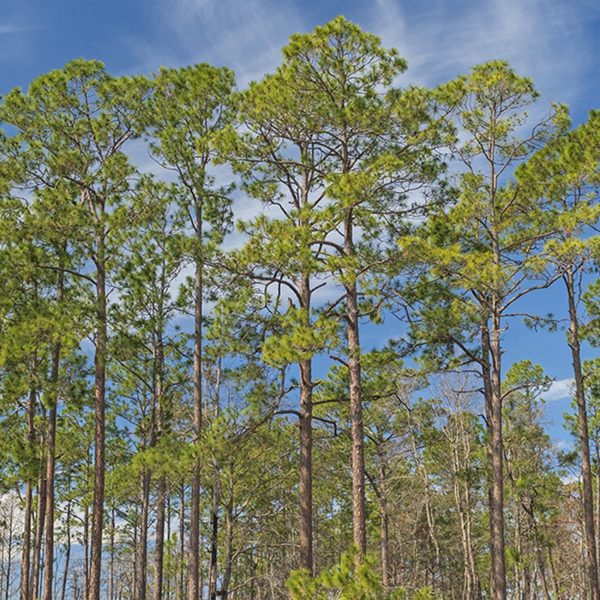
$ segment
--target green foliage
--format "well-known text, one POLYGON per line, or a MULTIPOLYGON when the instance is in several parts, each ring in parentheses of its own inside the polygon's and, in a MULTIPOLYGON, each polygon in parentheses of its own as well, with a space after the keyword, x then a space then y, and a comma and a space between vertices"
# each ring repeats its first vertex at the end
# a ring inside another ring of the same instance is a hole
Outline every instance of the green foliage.
MULTIPOLYGON (((549 116, 529 126, 539 92, 503 60, 476 66, 467 74, 434 89, 397 87, 406 64, 397 51, 341 16, 309 33, 293 34, 275 71, 238 92, 233 72, 206 64, 162 70, 151 77, 112 77, 98 61, 77 60, 35 79, 27 90, 15 89, 1 98, 0 119, 0 508, 5 490, 22 499, 32 490, 35 535, 47 457, 51 410, 56 408, 56 543, 89 541, 96 419, 92 381, 107 362, 106 501, 116 521, 106 567, 119 567, 113 595, 131 594, 131 572, 138 559, 142 503, 147 510, 149 540, 155 531, 163 485, 169 539, 165 543, 165 581, 171 594, 184 594, 191 476, 199 463, 202 540, 213 544, 211 562, 202 560, 202 578, 215 568, 222 593, 285 596, 285 580, 297 564, 299 469, 312 456, 313 543, 321 572, 293 571, 286 585, 293 600, 432 600, 441 597, 487 597, 491 559, 487 504, 489 405, 482 403, 487 381, 480 377, 493 370, 497 411, 503 411, 504 509, 509 577, 538 586, 546 565, 556 591, 567 598, 586 577, 581 565, 579 485, 566 478, 566 466, 578 475, 576 454, 560 454, 544 428, 543 398, 552 380, 530 359, 513 364, 502 378, 502 355, 512 342, 509 318, 524 318, 529 326, 559 327, 555 315, 522 314, 522 297, 571 275, 583 302, 581 340, 600 345, 600 283, 595 279, 599 259, 600 111, 573 129, 565 106, 551 106, 549 116), (352 539, 350 363, 353 363, 353 391, 361 388, 369 549, 380 546, 382 557, 340 554, 352 539), (202 342, 202 426, 194 414, 192 337, 202 342), (136 140, 158 165, 153 176, 133 165, 130 142, 136 140), (240 186, 238 236, 226 250, 226 236, 232 231, 234 185, 240 186), (300 450, 296 423, 298 395, 311 430, 300 450), (385 326, 369 328, 351 348, 345 332, 363 322, 385 326), (109 303, 104 321, 98 275, 105 271, 109 303), (406 323, 399 340, 386 341, 398 329, 384 328, 393 315, 406 323), (106 355, 92 357, 103 327, 109 333, 106 355), (60 350, 58 377, 52 377, 53 351, 60 350), (490 361, 490 331, 498 345, 490 361)), ((595 357, 585 363, 585 388, 594 468, 600 469, 600 364, 595 357)), ((0 554, 6 559, 6 518, 0 513, 0 554)), ((72 563, 70 581, 76 594, 80 574, 72 563)), ((149 562, 159 555, 149 541, 149 562)))
POLYGON ((313 578, 305 571, 295 571, 288 580, 287 585, 292 600, 324 600, 328 598, 337 598, 341 600, 434 600, 434 595, 426 588, 410 593, 400 589, 392 591, 386 591, 377 572, 374 559, 370 557, 360 558, 356 550, 352 550, 343 554, 338 564, 328 569, 323 570, 318 576, 313 578))

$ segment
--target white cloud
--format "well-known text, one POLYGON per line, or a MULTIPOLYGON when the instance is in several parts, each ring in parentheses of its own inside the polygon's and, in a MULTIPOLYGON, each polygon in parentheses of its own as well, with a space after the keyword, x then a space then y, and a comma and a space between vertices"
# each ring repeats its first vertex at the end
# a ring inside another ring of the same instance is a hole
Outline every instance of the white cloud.
POLYGON ((18 25, 4 24, 0 24, 0 35, 8 35, 21 33, 28 30, 28 28, 22 27, 18 25))
POLYGON ((174 66, 199 62, 207 62, 232 68, 236 73, 238 84, 242 86, 275 68, 279 62, 281 49, 286 44, 290 34, 306 28, 301 13, 301 5, 290 2, 270 0, 246 0, 243 4, 216 0, 173 0, 161 4, 156 16, 164 33, 163 41, 131 38, 132 49, 142 63, 142 68, 154 70, 161 65, 174 66))
POLYGON ((531 76, 544 94, 546 102, 553 100, 572 103, 580 99, 595 71, 594 41, 585 23, 600 16, 600 4, 593 0, 576 0, 566 3, 555 0, 491 0, 487 2, 472 2, 468 0, 431 0, 426 3, 374 0, 366 13, 361 11, 359 2, 323 4, 319 11, 309 10, 298 0, 248 0, 242 3, 223 0, 172 0, 157 4, 153 12, 158 31, 151 37, 130 36, 130 46, 137 69, 145 72, 155 70, 161 65, 175 66, 205 61, 231 67, 235 71, 240 87, 274 69, 280 61, 281 50, 293 32, 310 30, 336 13, 334 7, 367 30, 380 35, 385 45, 396 47, 409 63, 409 69, 402 81, 426 85, 436 84, 468 71, 473 65, 496 58, 505 58, 522 74, 531 76))
POLYGON ((392 0, 377 0, 371 29, 381 36, 386 44, 397 47, 409 63, 408 80, 424 84, 438 83, 468 70, 471 66, 492 59, 506 59, 522 74, 529 75, 549 99, 569 102, 578 97, 580 87, 594 59, 594 53, 587 50, 590 39, 581 33, 593 7, 597 15, 600 9, 589 0, 576 0, 567 4, 551 0, 497 0, 483 3, 460 0, 439 0, 427 3, 427 10, 411 7, 410 12, 401 10, 399 3, 392 0))
POLYGON ((544 399, 547 401, 554 401, 566 399, 570 398, 571 396, 574 383, 573 379, 565 379, 555 380, 552 384, 548 392, 543 395, 544 399))

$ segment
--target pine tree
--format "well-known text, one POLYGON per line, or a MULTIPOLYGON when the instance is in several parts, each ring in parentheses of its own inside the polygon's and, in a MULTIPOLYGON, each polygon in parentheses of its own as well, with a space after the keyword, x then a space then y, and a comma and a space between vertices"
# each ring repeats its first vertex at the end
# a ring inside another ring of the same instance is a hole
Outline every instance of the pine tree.
MULTIPOLYGON (((185 195, 185 205, 189 214, 190 242, 190 257, 194 266, 193 304, 194 308, 193 361, 193 391, 194 405, 193 414, 194 444, 200 443, 202 425, 202 348, 204 309, 204 272, 207 264, 215 259, 215 251, 229 225, 230 215, 230 202, 226 188, 216 185, 212 169, 218 156, 218 135, 229 127, 232 115, 231 110, 234 81, 233 73, 229 69, 200 64, 180 69, 162 69, 152 82, 152 96, 146 108, 146 121, 152 154, 158 163, 176 173, 177 181, 185 195)), ((193 470, 190 516, 188 579, 188 600, 197 600, 200 596, 200 465, 197 460, 193 470)))

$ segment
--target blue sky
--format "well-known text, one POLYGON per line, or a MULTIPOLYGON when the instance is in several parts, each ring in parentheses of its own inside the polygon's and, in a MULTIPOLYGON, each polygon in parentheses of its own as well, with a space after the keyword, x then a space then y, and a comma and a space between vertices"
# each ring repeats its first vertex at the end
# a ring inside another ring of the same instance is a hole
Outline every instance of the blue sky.
MULTIPOLYGON (((542 93, 541 111, 552 101, 568 103, 576 123, 585 119, 589 109, 600 108, 600 0, 320 0, 1 0, 0 23, 0 94, 18 85, 26 86, 32 78, 77 57, 101 59, 113 74, 150 73, 162 65, 173 66, 205 61, 234 68, 241 86, 274 68, 290 33, 309 30, 341 13, 381 37, 386 45, 397 47, 410 65, 401 83, 437 84, 469 69, 473 64, 496 58, 507 58, 520 73, 531 76, 542 93)), ((547 410, 550 431, 558 438, 564 437, 560 427, 561 416, 568 406, 569 353, 562 334, 533 333, 514 323, 507 335, 507 367, 512 361, 531 357, 559 380, 548 397, 547 410)), ((529 304, 544 313, 565 314, 561 288, 537 296, 529 304)), ((368 346, 379 346, 381 330, 369 329, 363 338, 368 346)))

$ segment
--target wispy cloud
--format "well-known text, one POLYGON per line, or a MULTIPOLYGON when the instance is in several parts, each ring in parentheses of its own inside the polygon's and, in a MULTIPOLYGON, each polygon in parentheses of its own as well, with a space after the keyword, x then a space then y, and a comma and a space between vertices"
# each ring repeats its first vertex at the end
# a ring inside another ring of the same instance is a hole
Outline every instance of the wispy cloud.
POLYGON ((404 9, 394 0, 376 0, 377 9, 374 13, 372 27, 388 45, 396 46, 409 61, 409 79, 424 84, 438 83, 467 70, 475 64, 496 58, 507 59, 521 73, 532 76, 537 84, 550 98, 568 102, 579 94, 579 86, 595 58, 588 46, 590 36, 581 35, 586 23, 592 17, 600 17, 600 8, 589 0, 576 0, 567 4, 553 0, 497 0, 481 3, 464 0, 438 0, 427 4, 427 11, 411 3, 404 9))
POLYGON ((546 401, 555 401, 567 399, 571 397, 574 383, 572 379, 560 379, 553 382, 548 392, 546 392, 543 396, 546 401))
POLYGON ((28 27, 12 24, 8 24, 0 24, 0 36, 17 34, 32 30, 28 27))
POLYGON ((381 36, 386 45, 396 47, 410 61, 406 81, 428 85, 439 83, 467 70, 475 64, 497 58, 507 59, 520 73, 532 76, 548 100, 572 102, 581 96, 581 86, 588 86, 595 59, 594 37, 586 28, 591 20, 600 19, 600 4, 595 0, 576 0, 566 3, 555 0, 491 0, 487 3, 468 0, 432 0, 424 4, 411 0, 374 0, 367 11, 361 11, 359 2, 325 2, 320 9, 310 8, 298 0, 247 0, 243 3, 220 0, 169 0, 152 6, 157 32, 153 37, 131 35, 131 48, 142 69, 151 70, 162 64, 173 65, 206 61, 234 68, 241 86, 275 68, 280 60, 280 51, 294 31, 305 31, 324 22, 337 11, 356 21, 363 27, 381 36))
POLYGON ((300 4, 291 2, 271 0, 247 0, 241 4, 216 0, 172 0, 157 6, 156 16, 163 30, 162 41, 137 38, 131 38, 132 47, 139 59, 152 69, 162 64, 173 65, 206 61, 218 65, 229 66, 235 70, 238 82, 242 86, 254 79, 262 77, 264 73, 275 68, 279 61, 282 46, 286 44, 290 34, 305 27, 300 4))

